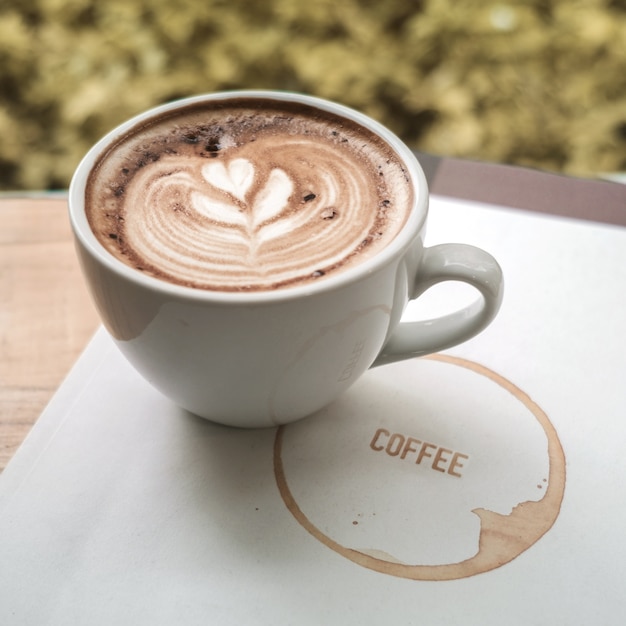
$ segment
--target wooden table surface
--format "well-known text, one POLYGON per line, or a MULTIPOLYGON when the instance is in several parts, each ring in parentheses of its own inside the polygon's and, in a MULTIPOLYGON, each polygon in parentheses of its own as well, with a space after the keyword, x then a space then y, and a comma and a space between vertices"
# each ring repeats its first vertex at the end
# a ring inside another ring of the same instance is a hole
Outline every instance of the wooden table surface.
POLYGON ((67 214, 65 197, 46 196, 29 198, 0 198, 0 472, 5 467, 97 328, 99 321, 82 279, 74 249, 67 214))

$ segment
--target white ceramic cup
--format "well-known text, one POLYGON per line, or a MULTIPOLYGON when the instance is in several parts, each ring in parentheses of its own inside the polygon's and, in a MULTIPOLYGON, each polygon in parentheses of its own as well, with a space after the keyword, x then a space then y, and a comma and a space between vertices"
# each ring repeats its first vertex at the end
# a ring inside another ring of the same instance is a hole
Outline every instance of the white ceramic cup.
POLYGON ((158 390, 185 409, 216 422, 240 427, 264 427, 287 423, 311 414, 333 401, 368 368, 445 349, 475 336, 492 321, 502 301, 503 281, 499 265, 488 253, 469 245, 449 244, 423 248, 428 201, 426 177, 412 152, 389 130, 362 114, 335 103, 303 95, 282 92, 244 91, 209 94, 170 103, 139 115, 109 133, 89 151, 76 170, 69 190, 69 211, 81 266, 103 323, 131 364, 158 390), (103 151, 134 126, 171 109, 206 100, 224 100, 241 96, 302 103, 351 119, 383 138, 403 160, 414 188, 414 205, 401 232, 377 255, 319 282, 279 290, 248 293, 217 292, 178 286, 143 274, 115 258, 103 248, 90 229, 85 213, 85 186, 90 171, 103 151), (471 284, 482 296, 475 303, 440 318, 421 322, 400 321, 406 305, 436 283, 453 280, 471 284))

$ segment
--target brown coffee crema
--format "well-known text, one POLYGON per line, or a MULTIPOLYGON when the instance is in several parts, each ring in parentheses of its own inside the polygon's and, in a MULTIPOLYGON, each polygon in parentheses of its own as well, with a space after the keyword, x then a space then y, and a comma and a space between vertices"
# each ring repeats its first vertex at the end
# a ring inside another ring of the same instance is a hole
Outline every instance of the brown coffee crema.
POLYGON ((99 159, 89 176, 86 192, 86 209, 91 228, 102 245, 121 261, 145 273, 175 284, 216 291, 254 291, 275 289, 317 281, 373 256, 394 238, 404 225, 413 201, 413 191, 401 160, 381 138, 349 120, 308 106, 267 100, 235 98, 187 106, 153 119, 124 136, 99 159))

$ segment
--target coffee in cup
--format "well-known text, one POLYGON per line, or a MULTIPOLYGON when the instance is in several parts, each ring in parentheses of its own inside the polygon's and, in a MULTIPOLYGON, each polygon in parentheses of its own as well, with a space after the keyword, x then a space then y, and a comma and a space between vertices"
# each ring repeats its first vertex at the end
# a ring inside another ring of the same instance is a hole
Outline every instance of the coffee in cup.
POLYGON ((368 129, 334 113, 300 103, 233 97, 227 102, 210 100, 168 111, 130 130, 105 152, 92 169, 86 188, 86 212, 92 229, 102 246, 123 262, 147 274, 181 285, 219 291, 269 290, 316 282, 376 255, 402 229, 413 202, 413 192, 401 160, 385 141, 368 129))

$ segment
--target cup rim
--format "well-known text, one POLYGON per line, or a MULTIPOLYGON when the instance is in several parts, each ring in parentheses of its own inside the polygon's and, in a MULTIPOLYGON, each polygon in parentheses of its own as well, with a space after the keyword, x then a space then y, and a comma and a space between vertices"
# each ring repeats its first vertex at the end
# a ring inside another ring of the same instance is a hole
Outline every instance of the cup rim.
POLYGON ((75 238, 88 253, 115 274, 146 289, 193 301, 233 304, 254 304, 271 303, 305 297, 338 289, 372 274, 400 257, 422 230, 428 211, 428 187, 424 172, 415 155, 396 135, 382 124, 362 113, 345 105, 311 95, 288 91, 248 89, 211 92, 178 99, 151 108, 129 119, 112 129, 90 148, 78 165, 71 180, 68 195, 69 219, 75 238), (248 98, 292 102, 306 105, 347 118, 379 136, 394 150, 406 167, 414 192, 413 204, 403 228, 386 246, 375 255, 318 282, 282 287, 276 290, 240 291, 222 291, 179 285, 139 272, 114 256, 100 243, 92 231, 86 216, 84 199, 87 179, 92 167, 106 150, 117 140, 135 127, 166 112, 208 101, 217 101, 248 98))

